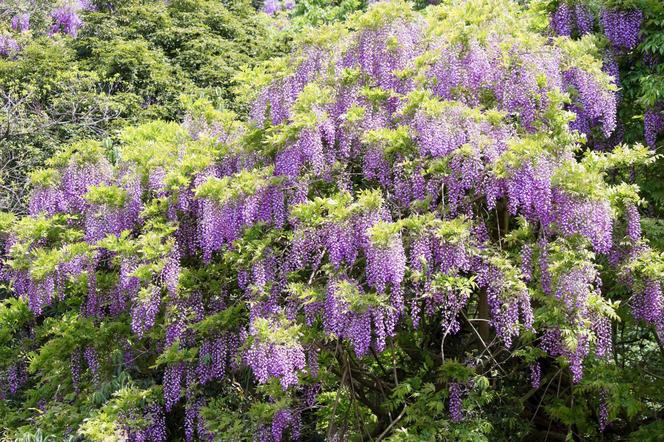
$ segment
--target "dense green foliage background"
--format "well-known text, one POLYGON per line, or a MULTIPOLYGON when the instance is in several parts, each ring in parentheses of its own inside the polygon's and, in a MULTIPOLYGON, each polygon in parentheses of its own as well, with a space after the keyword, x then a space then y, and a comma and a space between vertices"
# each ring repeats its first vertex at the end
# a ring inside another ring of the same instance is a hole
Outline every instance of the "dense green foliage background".
POLYGON ((16 36, 22 50, 14 56, 0 58, 0 85, 2 104, 0 147, 0 183, 3 189, 0 199, 0 209, 22 212, 25 201, 27 173, 39 166, 64 144, 87 138, 111 142, 123 126, 159 119, 177 122, 185 116, 181 96, 206 96, 219 107, 234 109, 233 77, 244 66, 251 66, 286 49, 286 43, 264 14, 257 14, 250 1, 233 1, 229 2, 213 1, 119 1, 110 5, 100 2, 98 10, 82 12, 84 24, 77 38, 57 34, 49 37, 40 27, 16 36))

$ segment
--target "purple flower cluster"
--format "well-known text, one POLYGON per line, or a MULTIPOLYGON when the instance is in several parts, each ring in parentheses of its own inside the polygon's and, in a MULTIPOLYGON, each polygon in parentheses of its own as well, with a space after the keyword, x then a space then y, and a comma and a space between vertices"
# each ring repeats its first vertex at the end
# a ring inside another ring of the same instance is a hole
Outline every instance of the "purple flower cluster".
POLYGON ((603 10, 600 17, 600 22, 607 38, 615 48, 629 50, 633 49, 638 45, 640 29, 643 19, 643 15, 642 11, 634 9, 625 11, 619 10, 603 10))
POLYGON ((537 389, 540 387, 541 381, 541 367, 539 363, 535 362, 536 363, 531 364, 529 368, 530 368, 530 375, 531 385, 533 389, 537 389))
POLYGON ((278 378, 283 389, 286 390, 291 386, 298 384, 298 375, 305 367, 305 354, 300 344, 291 344, 267 342, 262 342, 259 336, 253 336, 253 341, 251 347, 245 352, 244 357, 246 363, 252 370, 259 383, 266 383, 270 377, 278 378))
POLYGON ((597 79, 587 72, 577 68, 573 68, 565 72, 564 77, 566 85, 574 89, 579 94, 578 102, 572 108, 575 112, 577 116, 571 127, 585 134, 589 134, 589 128, 597 124, 601 125, 603 135, 608 138, 614 131, 616 127, 616 117, 617 101, 616 94, 603 88, 600 84, 597 79))
POLYGON ((391 239, 388 245, 384 247, 374 245, 370 245, 366 251, 367 263, 366 275, 368 284, 380 293, 384 293, 388 287, 399 287, 404 277, 406 266, 406 258, 401 238, 397 236, 391 239))
POLYGON ((647 144, 651 147, 655 147, 657 136, 664 131, 664 112, 661 105, 659 105, 646 111, 644 117, 644 136, 647 144))
MULTIPOLYGON (((380 351, 384 350, 386 337, 393 335, 396 312, 379 306, 367 307, 363 309, 353 310, 348 300, 344 298, 344 294, 341 288, 342 281, 331 281, 328 287, 327 297, 322 307, 323 319, 323 324, 325 331, 336 336, 341 339, 346 339, 352 343, 356 355, 360 357, 368 353, 370 348, 380 351)), ((344 283, 357 287, 356 282, 344 280, 344 283)), ((357 295, 361 297, 362 293, 358 291, 357 295)))
POLYGON ((159 287, 153 286, 147 290, 148 299, 143 300, 137 298, 131 310, 131 324, 132 330, 139 338, 144 336, 146 332, 150 330, 154 326, 161 303, 161 296, 159 287))
POLYGON ((12 56, 20 50, 20 47, 18 43, 15 39, 8 35, 0 35, 0 56, 8 57, 12 56))
POLYGON ((93 383, 97 385, 100 383, 100 366, 97 351, 91 345, 85 348, 83 355, 92 376, 93 383))
POLYGON ((552 186, 551 181, 554 169, 552 162, 544 158, 539 158, 535 164, 526 163, 517 169, 512 171, 506 183, 506 190, 508 201, 508 209, 511 214, 521 213, 528 219, 534 222, 539 222, 546 226, 551 222, 552 198, 552 186))
POLYGON ((644 282, 643 287, 634 294, 631 301, 632 312, 635 318, 639 319, 654 325, 660 338, 664 337, 664 296, 662 290, 662 286, 661 282, 653 279, 649 279, 644 282))
POLYGON ((212 340, 206 340, 201 344, 199 352, 199 360, 196 371, 200 383, 203 384, 223 378, 229 364, 228 360, 237 350, 234 340, 227 336, 223 336, 212 340))
POLYGON ((533 264, 532 260, 533 256, 533 250, 532 245, 528 244, 523 244, 521 251, 521 271, 523 275, 525 281, 528 282, 532 279, 533 264))
POLYGON ((27 368, 26 364, 22 362, 18 362, 10 365, 6 372, 6 379, 9 393, 14 396, 22 386, 27 383, 28 379, 28 375, 27 368))
POLYGON ((91 243, 98 241, 109 235, 119 236, 123 231, 127 230, 132 231, 139 219, 139 215, 141 207, 139 189, 135 189, 129 196, 130 200, 120 207, 110 206, 105 204, 99 205, 88 205, 85 221, 86 240, 91 243))
POLYGON ((123 425, 126 435, 127 442, 165 442, 167 439, 166 419, 163 407, 157 403, 152 403, 143 410, 130 411, 121 415, 119 420, 123 425), (141 418, 148 425, 137 428, 133 428, 124 422, 129 422, 137 420, 137 418, 141 418))
POLYGON ((206 402, 204 398, 199 398, 195 400, 193 398, 188 400, 187 405, 185 408, 185 420, 184 424, 185 430, 185 442, 192 442, 195 440, 207 441, 211 442, 214 440, 214 436, 205 427, 205 422, 200 412, 201 408, 205 406, 206 402), (194 436, 198 436, 197 440, 194 436))
POLYGON ((604 432, 609 422, 608 399, 607 400, 608 393, 605 389, 601 389, 599 397, 599 428, 601 432, 604 432))
POLYGON ((457 382, 452 382, 449 386, 449 411, 452 422, 457 423, 463 421, 462 385, 457 382))
POLYGON ((571 36, 573 24, 573 11, 566 2, 561 2, 551 16, 550 25, 556 35, 565 36, 571 36))
POLYGON ((584 5, 578 2, 575 6, 576 25, 580 35, 588 34, 592 32, 594 25, 594 18, 590 10, 584 5))
POLYGON ((76 37, 80 28, 82 27, 83 23, 76 9, 71 6, 63 6, 55 9, 51 14, 54 23, 49 32, 50 35, 61 33, 76 37))
POLYGON ((557 227, 564 236, 571 236, 577 234, 584 236, 591 242, 595 251, 599 253, 608 253, 612 245, 613 214, 609 202, 605 200, 593 201, 570 195, 562 191, 554 191, 554 209, 553 218, 557 227))
POLYGON ((575 336, 575 348, 569 348, 565 343, 561 329, 550 329, 545 332, 541 341, 541 348, 547 352, 551 357, 563 356, 568 360, 572 377, 573 383, 579 383, 583 377, 583 363, 590 350, 589 345, 589 338, 587 333, 583 332, 575 336))
POLYGON ((627 235, 633 243, 637 243, 641 238, 641 234, 640 215, 637 207, 633 204, 629 204, 626 209, 627 221, 627 235))
POLYGON ((272 440, 275 442, 281 442, 284 438, 284 433, 288 428, 290 431, 290 440, 300 440, 300 415, 295 411, 288 409, 281 409, 274 414, 272 422, 271 431, 272 440))
POLYGON ((14 31, 21 32, 25 32, 29 30, 30 26, 30 13, 18 13, 12 17, 11 26, 14 31))
POLYGON ((259 222, 268 223, 280 228, 285 222, 285 207, 286 201, 283 191, 270 186, 259 190, 252 195, 220 204, 214 201, 203 200, 200 209, 199 237, 203 251, 203 258, 208 262, 211 258, 213 253, 226 245, 239 238, 243 229, 259 222))
POLYGON ((79 349, 75 349, 70 356, 70 364, 71 376, 73 387, 75 392, 78 392, 80 387, 81 365, 81 353, 79 349))
POLYGON ((164 372, 163 384, 165 407, 167 412, 171 410, 176 403, 181 399, 181 389, 185 371, 185 363, 179 362, 168 364, 164 372))
POLYGON ((492 324, 495 328, 497 334, 503 341, 506 347, 510 347, 514 338, 520 335, 520 325, 532 330, 533 318, 533 312, 526 286, 514 287, 510 290, 506 287, 513 285, 515 281, 509 281, 498 267, 490 263, 485 263, 480 268, 478 274, 478 284, 485 289, 487 293, 489 307, 492 318, 492 324))
POLYGON ((594 18, 591 12, 585 5, 578 3, 572 7, 567 2, 562 1, 551 15, 550 20, 550 26, 555 35, 571 37, 575 30, 580 35, 584 35, 592 32, 594 25, 594 18))
POLYGON ((79 214, 86 211, 89 205, 85 199, 86 194, 90 188, 108 183, 112 177, 111 165, 102 157, 88 163, 80 164, 76 159, 72 159, 66 166, 58 170, 61 180, 58 185, 50 184, 39 184, 33 190, 29 203, 29 214, 35 216, 42 214, 49 216, 60 213, 79 214))
POLYGON ((273 15, 282 10, 288 11, 294 8, 295 4, 295 0, 265 0, 262 7, 263 12, 269 15, 273 15))

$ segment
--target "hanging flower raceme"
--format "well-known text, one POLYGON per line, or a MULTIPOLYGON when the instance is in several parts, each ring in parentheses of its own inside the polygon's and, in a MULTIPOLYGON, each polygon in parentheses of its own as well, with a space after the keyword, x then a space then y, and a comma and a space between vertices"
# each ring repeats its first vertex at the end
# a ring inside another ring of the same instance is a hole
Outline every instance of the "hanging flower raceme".
POLYGON ((660 104, 647 110, 644 117, 644 135, 647 145, 651 147, 655 146, 658 134, 664 131, 664 115, 663 106, 660 104))
POLYGON ((232 177, 217 178, 213 177, 208 178, 196 189, 196 195, 201 201, 199 208, 199 236, 204 260, 209 261, 214 252, 231 243, 240 237, 243 229, 259 222, 270 224, 277 227, 281 227, 285 221, 285 200, 283 191, 279 186, 280 179, 270 177, 271 167, 263 170, 251 171, 242 171, 232 177))
POLYGON ((401 237, 396 233, 390 232, 393 225, 387 224, 377 224, 369 228, 373 237, 369 242, 365 251, 367 260, 367 264, 366 275, 368 284, 380 293, 384 293, 389 288, 395 289, 399 287, 404 277, 406 265, 406 258, 401 237))
POLYGON ((601 12, 600 21, 606 36, 615 48, 630 50, 635 48, 639 42, 639 35, 641 24, 643 20, 643 15, 642 11, 636 9, 632 10, 607 10, 601 12))
POLYGON ((550 26, 555 34, 563 36, 571 36, 573 23, 573 11, 566 2, 561 2, 552 15, 550 21, 550 26))
POLYGON ((561 1, 551 15, 549 20, 551 29, 555 35, 570 37, 575 33, 581 36, 592 32, 594 26, 595 18, 587 6, 580 2, 571 5, 566 1, 561 1))
POLYGON ((664 296, 661 281, 650 279, 646 279, 637 290, 632 299, 632 310, 634 317, 654 325, 656 331, 661 338, 664 337, 664 296))
POLYGON ((461 394, 462 386, 456 382, 452 382, 449 387, 449 411, 452 422, 458 423, 463 420, 463 406, 461 394))
POLYGON ((601 280, 597 267, 592 264, 592 253, 575 247, 573 242, 559 240, 551 246, 553 252, 549 258, 556 264, 551 269, 553 292, 546 302, 559 312, 558 326, 546 331, 542 338, 542 348, 552 356, 565 356, 569 361, 573 380, 576 384, 582 380, 584 360, 593 348, 597 358, 607 359, 612 353, 611 320, 616 319, 615 314, 607 316, 604 312, 611 311, 611 304, 601 296, 601 280), (588 328, 583 324, 590 324, 588 328))
POLYGON ((0 56, 7 57, 13 56, 20 51, 20 47, 19 43, 15 39, 8 35, 0 35, 0 56))
POLYGON ((133 183, 128 189, 115 186, 97 186, 91 187, 86 195, 87 206, 85 213, 85 222, 86 240, 91 243, 98 241, 109 235, 119 236, 125 230, 131 231, 139 220, 139 215, 142 208, 141 201, 141 190, 138 183, 133 183))
POLYGON ((137 408, 123 413, 119 416, 119 422, 123 429, 125 434, 126 440, 131 441, 160 442, 165 442, 167 438, 166 418, 163 407, 156 403, 152 403, 142 409, 137 408), (140 422, 144 425, 136 425, 135 422, 140 422))
POLYGON ((288 409, 283 409, 276 412, 274 415, 271 427, 271 434, 273 442, 280 442, 284 439, 284 435, 288 429, 292 440, 300 440, 300 417, 299 412, 288 409))
POLYGON ((28 379, 28 373, 27 368, 24 362, 19 362, 9 366, 4 374, 3 378, 6 380, 7 384, 2 386, 2 392, 4 396, 5 388, 8 388, 8 393, 12 396, 16 395, 22 386, 27 383, 28 379))
POLYGON ((53 168, 36 171, 31 177, 33 188, 29 203, 29 213, 34 216, 41 214, 51 216, 60 213, 79 215, 85 211, 88 206, 86 198, 90 189, 96 186, 108 185, 113 179, 113 172, 112 167, 105 157, 100 145, 93 143, 82 143, 73 145, 48 161, 53 168))
POLYGON ((506 183, 508 203, 508 209, 511 214, 522 213, 528 220, 541 223, 545 227, 552 221, 553 198, 552 178, 555 165, 544 156, 533 161, 527 161, 516 170, 511 171, 506 183))
POLYGON ((597 79, 589 73, 577 68, 574 68, 564 73, 565 81, 568 86, 574 88, 577 92, 579 96, 578 104, 573 108, 578 118, 572 123, 572 127, 584 133, 589 134, 589 127, 596 125, 601 125, 603 135, 608 138, 612 134, 616 127, 616 110, 617 106, 615 94, 600 85, 597 79))
POLYGON ((497 335, 502 339, 506 347, 511 347, 514 338, 519 337, 521 325, 526 329, 532 330, 533 322, 533 313, 527 288, 520 278, 517 270, 507 261, 499 256, 492 257, 482 265, 478 273, 478 285, 486 291, 488 304, 491 316, 491 323, 495 327, 497 335))
POLYGON ((258 318, 251 324, 252 331, 250 335, 250 345, 244 356, 245 362, 251 369, 259 383, 265 383, 272 377, 278 378, 282 387, 285 391, 290 387, 298 384, 298 375, 305 367, 305 356, 301 344, 295 340, 298 332, 298 327, 283 328, 277 321, 262 318, 258 318))
POLYGON ((292 9, 295 5, 294 0, 265 0, 262 7, 263 12, 269 15, 273 15, 282 10, 288 11, 292 9))
POLYGON ((385 340, 387 336, 392 336, 394 332, 394 313, 387 307, 385 298, 375 293, 362 293, 359 289, 357 283, 347 279, 340 279, 336 281, 331 281, 327 289, 327 295, 322 309, 323 317, 323 324, 325 331, 336 336, 340 339, 347 339, 352 344, 355 354, 360 357, 368 353, 371 348, 381 352, 385 347, 385 340))
POLYGON ((606 253, 611 249, 612 239, 613 218, 612 211, 608 201, 598 201, 588 200, 578 196, 572 196, 556 189, 553 195, 554 206, 553 219, 563 235, 570 236, 577 234, 584 236, 592 243, 594 249, 599 253, 606 253))
POLYGON ((30 13, 18 13, 12 17, 11 26, 14 31, 21 32, 25 32, 29 30, 30 26, 30 13))
POLYGON ((56 9, 51 13, 52 18, 54 22, 49 32, 50 36, 57 33, 67 34, 73 37, 76 37, 80 28, 82 27, 83 23, 76 9, 72 6, 64 6, 56 9))
POLYGON ((227 370, 231 368, 230 360, 237 351, 237 339, 229 335, 223 335, 216 338, 206 340, 201 344, 199 352, 199 360, 196 371, 199 381, 203 384, 223 378, 227 370))
POLYGON ((139 338, 144 336, 155 324, 161 305, 161 295, 159 287, 155 286, 141 289, 135 299, 131 308, 131 326, 132 330, 139 338))

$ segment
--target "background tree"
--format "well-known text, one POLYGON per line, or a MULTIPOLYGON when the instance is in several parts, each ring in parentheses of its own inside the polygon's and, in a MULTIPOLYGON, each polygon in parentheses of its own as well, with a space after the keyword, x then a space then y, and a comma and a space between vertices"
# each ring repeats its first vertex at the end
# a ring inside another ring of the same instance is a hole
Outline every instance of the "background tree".
POLYGON ((230 2, 194 1, 157 2, 153 1, 127 1, 93 4, 20 3, 5 2, 0 9, 8 29, 2 41, 13 41, 13 49, 0 54, 0 97, 2 107, 0 145, 0 183, 3 187, 0 208, 20 213, 24 211, 27 173, 42 165, 60 145, 88 138, 103 140, 116 138, 119 129, 127 125, 158 119, 180 121, 184 115, 180 95, 205 96, 221 107, 233 108, 233 77, 242 65, 251 65, 280 50, 286 42, 267 27, 268 17, 257 13, 248 1, 236 0, 230 2))

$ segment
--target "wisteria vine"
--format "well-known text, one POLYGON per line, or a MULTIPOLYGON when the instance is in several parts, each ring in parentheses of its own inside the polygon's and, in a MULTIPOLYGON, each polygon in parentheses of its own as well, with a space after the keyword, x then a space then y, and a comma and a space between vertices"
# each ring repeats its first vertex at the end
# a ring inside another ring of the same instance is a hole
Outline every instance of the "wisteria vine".
MULTIPOLYGON (((190 114, 183 125, 155 126, 163 140, 148 143, 127 132, 113 164, 98 144, 84 143, 69 148, 51 162, 52 168, 36 173, 28 217, 15 221, 5 241, 2 275, 35 315, 47 315, 70 298, 82 297, 80 314, 95 325, 106 319, 129 318, 122 351, 127 361, 148 341, 157 351, 164 399, 119 420, 129 440, 165 441, 164 416, 183 406, 187 440, 212 438, 202 416, 208 401, 201 386, 220 382, 247 368, 256 384, 266 389, 274 382, 291 399, 255 428, 257 440, 299 438, 302 415, 315 401, 319 353, 338 356, 343 345, 354 358, 372 357, 394 346, 398 333, 436 324, 444 341, 466 328, 472 305, 487 311, 484 320, 507 349, 515 348, 523 336, 533 336, 546 354, 567 359, 574 382, 581 382, 587 358, 606 359, 611 351, 612 304, 603 297, 597 261, 631 241, 630 250, 614 264, 622 269, 630 266, 634 316, 664 331, 661 280, 643 277, 632 264, 649 251, 641 236, 637 207, 633 203, 623 213, 597 163, 575 155, 592 127, 608 138, 616 129, 616 99, 612 81, 599 65, 576 60, 571 41, 507 30, 499 23, 509 11, 495 11, 485 39, 458 38, 450 20, 432 10, 427 20, 403 3, 382 2, 356 18, 356 31, 304 43, 292 54, 290 65, 256 90, 249 123, 210 122, 190 114), (558 316, 556 323, 541 323, 536 307, 558 316)), ((95 345, 83 341, 70 347, 71 383, 78 392, 85 366, 94 385, 102 383, 107 372, 95 345)), ((572 15, 581 34, 593 27, 586 10, 560 7, 554 28, 559 35, 570 35, 572 15)), ((470 384, 449 381, 449 420, 463 422, 463 397, 470 384)), ((69 10, 58 10, 54 31, 75 35, 80 24, 69 10)), ((532 362, 526 373, 534 390, 541 385, 541 362, 532 362)), ((11 395, 26 382, 19 366, 8 373, 11 395)), ((633 38, 613 38, 614 45, 633 48, 633 38)), ((619 17, 630 30, 638 19, 619 17)), ((265 12, 274 13, 276 5, 265 3, 265 12)))

